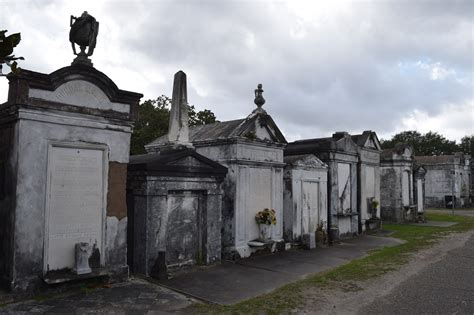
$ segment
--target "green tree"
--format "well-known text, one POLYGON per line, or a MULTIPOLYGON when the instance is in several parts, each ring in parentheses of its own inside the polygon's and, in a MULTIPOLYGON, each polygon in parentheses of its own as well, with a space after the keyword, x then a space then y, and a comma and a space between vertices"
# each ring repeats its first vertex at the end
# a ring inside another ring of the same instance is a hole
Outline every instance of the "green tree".
POLYGON ((196 112, 194 105, 188 105, 188 109, 189 125, 190 126, 202 125, 217 122, 216 117, 212 111, 205 109, 201 111, 196 112))
POLYGON ((459 146, 453 141, 447 139, 443 136, 435 132, 430 132, 423 134, 416 131, 404 131, 395 135, 389 140, 382 140, 381 142, 382 148, 390 148, 399 143, 406 143, 413 146, 415 155, 445 155, 452 154, 460 150, 459 146))
POLYGON ((461 151, 465 153, 466 154, 470 154, 473 158, 474 156, 474 135, 469 136, 465 135, 461 140, 459 147, 459 151, 461 151))
MULTIPOLYGON (((147 100, 139 104, 138 113, 138 118, 135 123, 131 139, 130 153, 133 155, 146 153, 144 146, 159 137, 168 133, 171 99, 163 94, 155 100, 147 100)), ((206 124, 216 122, 216 118, 213 112, 207 109, 196 112, 194 105, 188 105, 189 126, 192 126, 206 124)))
POLYGON ((419 132, 415 131, 404 131, 395 135, 389 140, 387 140, 381 139, 381 145, 383 149, 391 148, 393 147, 398 143, 406 143, 412 145, 413 147, 417 147, 421 141, 422 136, 419 132))

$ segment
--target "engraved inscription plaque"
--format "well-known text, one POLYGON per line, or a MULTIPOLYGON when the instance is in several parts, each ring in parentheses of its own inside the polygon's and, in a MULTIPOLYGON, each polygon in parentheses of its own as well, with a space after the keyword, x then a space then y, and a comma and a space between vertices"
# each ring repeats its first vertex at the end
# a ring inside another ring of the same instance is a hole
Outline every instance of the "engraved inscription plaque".
POLYGON ((52 146, 49 155, 48 178, 49 182, 47 210, 48 228, 45 271, 55 270, 74 267, 75 244, 81 242, 87 242, 91 245, 95 244, 102 254, 102 243, 104 188, 104 151, 99 149, 90 149, 52 146))

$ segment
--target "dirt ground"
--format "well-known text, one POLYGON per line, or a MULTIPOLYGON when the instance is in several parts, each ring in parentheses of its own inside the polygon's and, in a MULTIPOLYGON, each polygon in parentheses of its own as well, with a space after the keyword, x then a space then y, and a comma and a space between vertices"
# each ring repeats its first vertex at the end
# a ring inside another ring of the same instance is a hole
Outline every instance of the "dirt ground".
POLYGON ((418 252, 410 259, 409 263, 403 266, 398 270, 390 272, 380 277, 362 282, 353 282, 343 287, 339 287, 332 289, 324 289, 314 288, 306 293, 306 303, 299 308, 292 311, 292 313, 303 314, 362 314, 361 310, 375 301, 387 295, 401 283, 420 272, 429 265, 439 261, 446 256, 449 251, 462 247, 471 236, 474 235, 474 231, 470 231, 465 233, 448 235, 437 244, 430 248, 418 252))

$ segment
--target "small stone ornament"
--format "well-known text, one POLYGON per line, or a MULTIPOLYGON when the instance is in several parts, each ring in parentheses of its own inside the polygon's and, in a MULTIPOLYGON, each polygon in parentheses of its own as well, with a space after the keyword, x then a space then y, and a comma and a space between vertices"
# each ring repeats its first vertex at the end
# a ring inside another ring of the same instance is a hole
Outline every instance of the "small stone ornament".
POLYGON ((75 243, 75 265, 73 271, 77 274, 79 275, 84 274, 91 273, 92 271, 89 265, 89 257, 92 251, 91 245, 89 243, 85 242, 75 243))
POLYGON ((258 108, 260 108, 265 104, 265 100, 262 94, 263 94, 264 90, 262 88, 262 84, 258 84, 257 89, 255 89, 255 96, 254 103, 256 104, 258 108))

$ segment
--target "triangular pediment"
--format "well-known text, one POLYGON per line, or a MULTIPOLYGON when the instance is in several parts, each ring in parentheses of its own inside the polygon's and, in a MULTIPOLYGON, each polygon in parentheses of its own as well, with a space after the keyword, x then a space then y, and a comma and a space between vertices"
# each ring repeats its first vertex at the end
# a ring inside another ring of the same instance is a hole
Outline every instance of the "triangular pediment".
POLYGON ((327 165, 314 155, 312 154, 307 154, 305 155, 287 156, 284 158, 284 162, 288 164, 296 167, 311 168, 321 168, 326 169, 327 165))
POLYGON ((380 142, 375 132, 370 132, 364 144, 364 147, 367 148, 381 151, 382 150, 380 142))
POLYGON ((188 156, 172 161, 168 162, 167 165, 171 165, 182 166, 191 167, 208 168, 212 168, 212 166, 199 160, 193 156, 188 156))
POLYGON ((251 140, 256 140, 268 142, 283 143, 288 143, 270 115, 263 111, 257 113, 253 113, 241 124, 240 124, 236 133, 237 136, 244 137, 251 140))
POLYGON ((336 146, 337 150, 348 152, 358 153, 357 152, 357 144, 353 141, 349 135, 345 135, 338 140, 336 142, 336 146))

